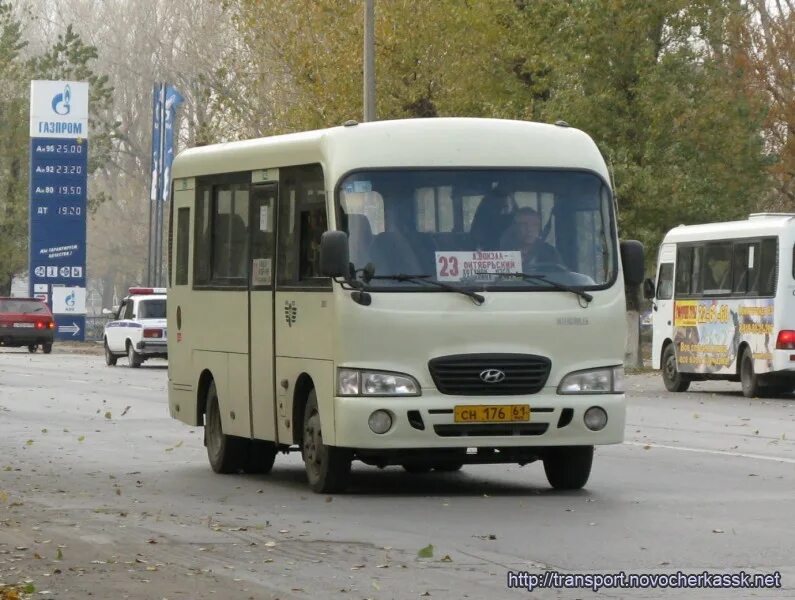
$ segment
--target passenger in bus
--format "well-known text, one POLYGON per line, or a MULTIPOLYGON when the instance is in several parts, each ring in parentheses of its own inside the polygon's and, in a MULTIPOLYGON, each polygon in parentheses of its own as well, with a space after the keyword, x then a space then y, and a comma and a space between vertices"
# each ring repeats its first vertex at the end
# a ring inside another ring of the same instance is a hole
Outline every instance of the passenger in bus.
POLYGON ((501 238, 501 250, 520 250, 522 254, 522 265, 525 272, 528 265, 544 263, 562 264, 562 260, 555 247, 540 239, 541 223, 540 215, 532 208, 528 207, 521 207, 514 212, 513 222, 501 238))
POLYGON ((511 224, 513 215, 516 208, 515 201, 508 195, 495 190, 484 195, 474 214, 470 230, 470 234, 476 250, 500 250, 500 238, 511 224))
POLYGON ((704 271, 703 286, 703 291, 714 290, 731 290, 730 271, 730 257, 729 252, 720 247, 711 248, 707 254, 706 267, 704 271))

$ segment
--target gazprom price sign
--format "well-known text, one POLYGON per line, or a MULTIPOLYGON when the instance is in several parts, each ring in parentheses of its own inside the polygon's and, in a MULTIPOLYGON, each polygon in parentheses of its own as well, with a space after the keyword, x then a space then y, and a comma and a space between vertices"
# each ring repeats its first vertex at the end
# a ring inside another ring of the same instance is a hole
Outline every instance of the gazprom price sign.
POLYGON ((87 82, 53 81, 32 81, 30 112, 30 231, 29 247, 30 294, 48 302, 55 315, 57 339, 83 340, 85 327, 87 170, 88 156, 88 105, 89 87, 87 82))

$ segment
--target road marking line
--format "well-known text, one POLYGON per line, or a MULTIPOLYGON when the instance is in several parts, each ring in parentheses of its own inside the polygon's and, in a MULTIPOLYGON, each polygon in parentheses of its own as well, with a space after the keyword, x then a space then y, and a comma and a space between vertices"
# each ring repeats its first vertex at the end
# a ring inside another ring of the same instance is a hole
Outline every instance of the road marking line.
POLYGON ((736 452, 717 450, 702 449, 696 448, 666 445, 664 444, 648 443, 625 441, 623 444, 646 447, 644 446, 690 452, 739 457, 795 464, 795 458, 778 457, 736 452))

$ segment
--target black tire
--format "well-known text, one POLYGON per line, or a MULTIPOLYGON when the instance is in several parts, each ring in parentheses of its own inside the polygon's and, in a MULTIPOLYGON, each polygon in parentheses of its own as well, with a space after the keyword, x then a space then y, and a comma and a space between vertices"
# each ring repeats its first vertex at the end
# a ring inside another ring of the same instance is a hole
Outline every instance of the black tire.
POLYGON ((29 353, 35 353, 37 350, 37 345, 35 344, 30 344, 27 346, 29 353))
POLYGON ((309 484, 313 491, 320 493, 331 493, 344 491, 350 478, 351 463, 352 459, 350 452, 346 449, 325 445, 323 441, 316 393, 314 388, 309 395, 305 409, 303 422, 302 453, 309 484))
POLYGON ((275 443, 261 440, 250 440, 247 449, 245 462, 243 469, 245 473, 254 474, 266 474, 271 472, 277 453, 277 448, 275 443))
POLYGON ((425 474, 430 472, 433 467, 429 464, 421 463, 408 463, 401 465, 403 469, 407 472, 411 474, 425 474))
POLYGON ((748 398, 759 397, 763 392, 759 376, 755 374, 752 353, 749 348, 745 348, 742 354, 740 362, 740 377, 743 395, 748 398))
POLYGON ((52 342, 45 342, 42 346, 42 350, 44 354, 50 354, 52 351, 52 346, 53 346, 52 342))
POLYGON ((127 341, 127 351, 128 363, 130 368, 138 368, 142 365, 143 360, 140 354, 136 352, 131 342, 127 341))
POLYGON ((663 353, 661 366, 664 384, 667 390, 671 392, 685 392, 689 387, 691 382, 689 377, 679 372, 676 360, 674 344, 672 343, 667 345, 663 353))
POLYGON ((440 472, 455 472, 461 470, 463 466, 463 463, 450 463, 448 464, 442 464, 434 466, 434 470, 440 472))
POLYGON ((107 366, 116 366, 118 357, 111 352, 109 348, 107 342, 107 338, 104 341, 104 347, 105 361, 107 366))
POLYGON ((223 474, 240 472, 247 465, 249 454, 250 440, 234 436, 227 435, 223 433, 219 402, 214 380, 209 386, 206 397, 206 410, 204 432, 204 440, 210 464, 214 472, 223 474))
POLYGON ((565 490, 573 490, 583 488, 589 479, 593 460, 593 446, 573 446, 550 449, 543 459, 545 473, 548 481, 554 489, 565 490))

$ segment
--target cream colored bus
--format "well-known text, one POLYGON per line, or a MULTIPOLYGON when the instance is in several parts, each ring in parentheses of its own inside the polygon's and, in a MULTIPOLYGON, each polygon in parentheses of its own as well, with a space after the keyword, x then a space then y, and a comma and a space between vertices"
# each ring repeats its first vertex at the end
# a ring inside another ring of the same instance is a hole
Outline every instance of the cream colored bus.
POLYGON ((192 426, 203 426, 209 460, 214 472, 269 472, 278 452, 301 451, 310 485, 318 493, 345 489, 354 459, 379 467, 402 465, 408 472, 452 471, 473 463, 529 463, 541 459, 550 485, 564 489, 583 487, 590 474, 594 445, 622 442, 625 416, 622 363, 625 340, 624 282, 642 282, 642 248, 638 242, 619 242, 607 167, 594 142, 585 133, 567 126, 500 120, 450 118, 375 122, 185 150, 174 161, 168 302, 170 415, 192 426))

